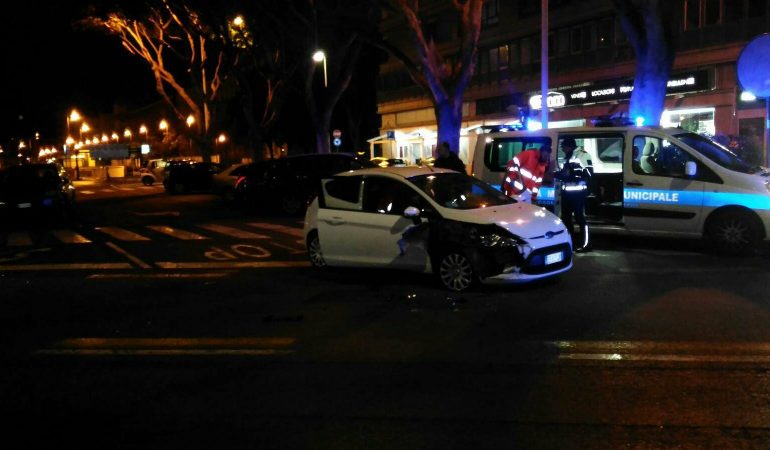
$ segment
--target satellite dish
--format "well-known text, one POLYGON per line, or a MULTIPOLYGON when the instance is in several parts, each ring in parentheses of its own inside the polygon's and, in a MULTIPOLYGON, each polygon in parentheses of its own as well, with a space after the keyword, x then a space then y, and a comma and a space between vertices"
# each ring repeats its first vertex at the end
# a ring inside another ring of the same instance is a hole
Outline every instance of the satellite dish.
POLYGON ((742 50, 737 62, 737 73, 739 81, 743 89, 751 92, 757 97, 770 98, 770 34, 766 33, 755 38, 742 50))

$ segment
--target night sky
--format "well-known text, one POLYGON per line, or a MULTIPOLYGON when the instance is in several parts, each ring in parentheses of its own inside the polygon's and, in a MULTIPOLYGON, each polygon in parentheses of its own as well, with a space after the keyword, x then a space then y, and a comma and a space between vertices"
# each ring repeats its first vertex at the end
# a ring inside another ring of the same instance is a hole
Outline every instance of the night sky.
POLYGON ((0 28, 0 54, 3 62, 0 74, 3 89, 0 104, 0 144, 7 145, 9 139, 29 138, 39 131, 42 145, 60 144, 59 140, 66 126, 66 112, 75 106, 85 116, 111 112, 114 105, 140 106, 157 100, 151 73, 142 61, 123 50, 117 38, 96 30, 84 30, 74 23, 85 15, 85 1, 55 2, 35 0, 23 0, 13 7, 13 14, 3 14, 5 22, 0 28))

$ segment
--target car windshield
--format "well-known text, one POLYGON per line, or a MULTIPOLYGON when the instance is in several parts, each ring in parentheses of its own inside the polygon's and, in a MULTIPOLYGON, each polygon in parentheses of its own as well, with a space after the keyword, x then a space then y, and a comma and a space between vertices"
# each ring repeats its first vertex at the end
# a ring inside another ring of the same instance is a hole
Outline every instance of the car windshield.
POLYGON ((727 169, 743 173, 757 173, 763 169, 758 166, 750 164, 728 149, 704 136, 694 133, 688 132, 675 135, 677 138, 689 146, 693 148, 712 161, 727 169))
POLYGON ((464 174, 456 173, 437 173, 411 177, 407 179, 441 206, 453 209, 473 209, 510 204, 515 202, 504 194, 482 181, 464 174))

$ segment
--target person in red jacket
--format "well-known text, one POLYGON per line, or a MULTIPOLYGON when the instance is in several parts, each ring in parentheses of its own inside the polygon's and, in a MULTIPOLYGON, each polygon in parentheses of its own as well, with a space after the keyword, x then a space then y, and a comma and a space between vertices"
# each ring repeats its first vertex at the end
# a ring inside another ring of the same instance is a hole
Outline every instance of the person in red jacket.
POLYGON ((536 200, 539 189, 550 161, 551 149, 550 145, 544 144, 540 149, 532 148, 524 151, 515 156, 508 162, 506 173, 504 177, 501 189, 505 194, 521 201, 532 202, 536 200))

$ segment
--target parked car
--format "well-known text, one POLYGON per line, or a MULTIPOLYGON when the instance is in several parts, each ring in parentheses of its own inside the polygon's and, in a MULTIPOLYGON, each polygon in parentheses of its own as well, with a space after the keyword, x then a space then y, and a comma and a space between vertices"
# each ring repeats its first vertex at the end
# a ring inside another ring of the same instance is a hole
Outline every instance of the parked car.
POLYGON ((139 168, 139 176, 141 181, 144 185, 149 186, 153 185, 157 180, 156 175, 149 169, 145 167, 139 168))
POLYGON ((335 153, 331 154, 313 154, 299 155, 255 163, 249 166, 245 174, 236 183, 235 196, 252 206, 276 208, 285 214, 294 215, 303 213, 310 201, 318 192, 320 180, 340 172, 376 166, 368 160, 347 153, 335 153))
POLYGON ((0 217, 3 221, 10 219, 40 218, 45 219, 68 219, 73 212, 75 201, 75 188, 63 168, 55 164, 41 164, 12 165, 0 171, 0 217))
POLYGON ((306 211, 304 231, 309 259, 316 268, 326 266, 396 268, 436 274, 445 288, 456 291, 466 290, 478 281, 493 282, 525 282, 552 276, 568 271, 572 266, 572 240, 562 221, 544 208, 513 200, 481 180, 449 170, 422 167, 367 169, 343 173, 321 181, 321 192, 306 211))
POLYGON ((229 201, 235 200, 235 187, 239 178, 245 174, 249 166, 248 164, 242 163, 230 165, 230 166, 213 176, 212 191, 229 201))
POLYGON ((404 159, 396 158, 375 157, 369 160, 379 167, 403 167, 408 166, 404 159))
POLYGON ((174 161, 167 163, 164 169, 164 177, 163 184, 167 192, 174 194, 184 193, 194 191, 211 191, 213 183, 213 176, 220 171, 220 167, 217 163, 185 161, 174 161))

